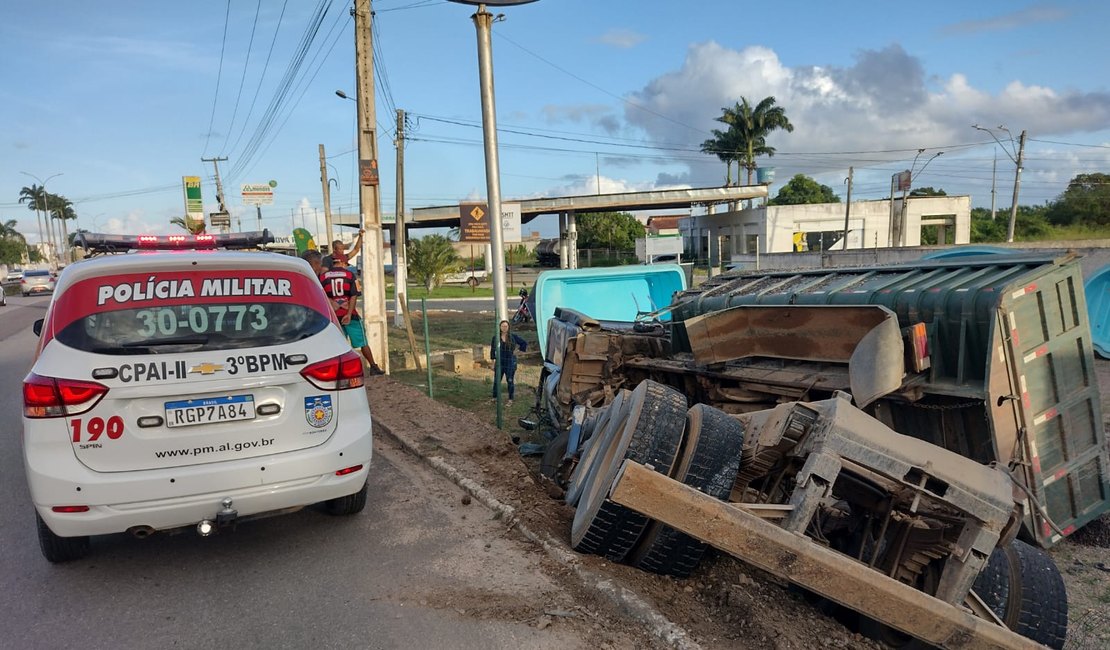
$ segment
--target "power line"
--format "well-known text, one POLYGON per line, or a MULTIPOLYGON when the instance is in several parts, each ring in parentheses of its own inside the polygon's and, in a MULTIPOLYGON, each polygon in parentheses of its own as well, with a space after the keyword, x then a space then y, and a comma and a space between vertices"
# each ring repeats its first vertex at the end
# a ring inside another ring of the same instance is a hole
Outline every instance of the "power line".
POLYGON ((630 100, 615 94, 583 78, 531 51, 503 34, 495 34, 519 49, 561 72, 595 89, 628 105, 677 125, 703 134, 712 135, 709 131, 697 128, 676 120, 630 100))
POLYGON ((214 119, 222 75, 222 64, 223 64, 230 10, 230 0, 228 0, 225 12, 225 23, 223 33, 216 86, 210 118, 210 123, 207 131, 205 147, 202 156, 206 154, 211 136, 214 119))
POLYGON ((226 151, 227 144, 230 138, 230 134, 234 129, 234 124, 236 119, 242 92, 244 87, 251 54, 253 47, 253 42, 258 23, 261 0, 257 0, 255 13, 248 45, 248 49, 245 60, 239 88, 237 93, 232 116, 221 150, 226 151))
POLYGON ((250 108, 241 128, 234 144, 232 145, 231 150, 235 150, 238 146, 249 122, 252 115, 262 85, 266 75, 273 51, 282 23, 288 0, 285 0, 282 7, 262 71, 255 89, 250 108))

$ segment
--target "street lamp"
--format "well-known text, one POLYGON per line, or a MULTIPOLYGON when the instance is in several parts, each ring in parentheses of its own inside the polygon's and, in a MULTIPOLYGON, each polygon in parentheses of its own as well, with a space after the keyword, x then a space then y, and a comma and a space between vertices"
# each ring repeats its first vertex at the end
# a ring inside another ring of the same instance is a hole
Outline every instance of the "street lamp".
MULTIPOLYGON (((43 215, 43 222, 46 226, 48 243, 52 264, 56 259, 57 253, 53 235, 49 222, 48 199, 48 195, 46 191, 46 183, 56 177, 63 175, 63 173, 58 173, 48 176, 44 181, 37 176, 24 171, 19 172, 38 181, 42 195, 43 215)), ((43 239, 42 225, 40 223, 39 228, 39 242, 42 243, 43 239)), ((36 217, 38 218, 37 203, 36 205, 36 217)))
MULTIPOLYGON (((491 252, 493 273, 492 277, 495 307, 495 320, 499 331, 500 321, 508 319, 505 280, 504 240, 502 219, 496 125, 491 33, 493 21, 503 19, 501 14, 497 18, 486 10, 486 6, 512 6, 530 3, 536 0, 450 0, 460 4, 477 5, 478 9, 471 17, 476 29, 486 172, 488 209, 491 216, 491 252)), ((502 407, 499 370, 495 370, 495 393, 497 404, 497 426, 502 427, 502 407)), ((495 364, 500 364, 500 334, 495 337, 495 364)))
POLYGON ((972 128, 989 133, 1016 166, 1014 186, 1010 217, 1007 232, 1007 242, 1013 242, 1014 236, 1021 175, 1023 164, 1024 149, 1026 138, 1026 130, 1021 131, 1019 145, 1015 153, 1010 152, 1014 145, 1012 134, 1004 125, 998 125, 997 130, 1003 131, 1008 135, 1010 144, 1009 148, 998 139, 993 129, 974 124, 972 128))
POLYGON ((335 93, 338 97, 352 101, 357 102, 355 98, 350 97, 342 90, 336 90, 335 93))

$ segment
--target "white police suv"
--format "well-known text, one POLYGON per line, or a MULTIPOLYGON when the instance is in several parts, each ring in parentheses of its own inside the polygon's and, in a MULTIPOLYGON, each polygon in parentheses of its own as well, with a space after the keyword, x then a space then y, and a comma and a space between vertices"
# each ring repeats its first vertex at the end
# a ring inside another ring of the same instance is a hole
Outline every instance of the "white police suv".
POLYGON ((373 439, 361 359, 346 340, 317 278, 303 260, 272 253, 225 250, 231 247, 253 247, 273 238, 265 232, 225 235, 127 236, 84 234, 78 240, 93 257, 67 267, 60 276, 45 319, 35 324, 40 340, 35 363, 23 383, 24 460, 43 554, 51 563, 76 559, 88 553, 90 535, 129 532, 137 537, 191 526, 204 536, 248 518, 287 512, 318 502, 331 514, 355 514, 364 508, 373 439))

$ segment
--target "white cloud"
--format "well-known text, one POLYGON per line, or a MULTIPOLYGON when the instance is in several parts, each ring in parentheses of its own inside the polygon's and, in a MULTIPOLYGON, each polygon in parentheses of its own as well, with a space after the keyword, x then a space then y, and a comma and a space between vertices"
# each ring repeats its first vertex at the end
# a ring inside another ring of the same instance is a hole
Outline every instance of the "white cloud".
MULTIPOLYGON (((970 124, 1006 124, 1016 132, 1025 129, 1039 137, 1110 129, 1110 93, 1060 90, 1013 81, 997 94, 979 90, 961 73, 943 79, 929 78, 921 61, 896 45, 858 52, 853 66, 786 66, 772 49, 756 45, 735 51, 710 41, 691 45, 680 68, 660 75, 629 96, 624 119, 659 143, 685 142, 695 149, 718 125, 713 119, 744 96, 755 102, 773 95, 795 127, 794 133, 777 131, 768 140, 780 153, 768 162, 779 168, 778 178, 788 178, 795 173, 838 175, 837 185, 850 164, 881 167, 883 160, 907 162, 917 148, 939 148, 982 140, 983 134, 972 131, 970 124), (821 156, 814 152, 869 152, 855 156, 821 156), (903 150, 884 155, 876 152, 903 150)), ((696 186, 722 184, 724 165, 707 157, 706 163, 688 163, 689 175, 660 175, 661 180, 686 180, 696 186)), ((949 152, 944 164, 950 163, 957 152, 949 152)))
POLYGON ((614 28, 599 36, 596 40, 601 43, 623 49, 628 49, 632 48, 646 40, 646 36, 630 29, 618 28, 614 28))

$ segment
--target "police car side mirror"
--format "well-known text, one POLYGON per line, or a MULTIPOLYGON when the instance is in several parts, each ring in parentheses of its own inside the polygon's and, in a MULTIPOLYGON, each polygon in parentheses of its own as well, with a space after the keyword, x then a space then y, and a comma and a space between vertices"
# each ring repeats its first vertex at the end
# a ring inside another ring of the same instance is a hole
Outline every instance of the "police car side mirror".
POLYGON ((36 336, 41 336, 42 330, 44 323, 44 319, 39 319, 33 322, 33 330, 36 336))

